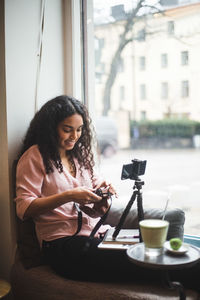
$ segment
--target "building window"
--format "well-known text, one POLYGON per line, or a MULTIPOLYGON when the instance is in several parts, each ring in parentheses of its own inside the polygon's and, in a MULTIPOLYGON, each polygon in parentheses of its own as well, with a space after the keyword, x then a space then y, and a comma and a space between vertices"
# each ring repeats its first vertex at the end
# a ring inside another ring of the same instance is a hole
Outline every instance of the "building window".
POLYGON ((187 80, 183 81, 181 83, 181 94, 182 98, 185 98, 189 96, 189 81, 187 80))
POLYGON ((166 82, 162 82, 161 85, 161 98, 163 99, 167 99, 168 97, 168 83, 166 82))
POLYGON ((145 70, 146 66, 146 60, 144 56, 140 56, 142 57, 139 57, 139 64, 140 70, 145 70))
POLYGON ((168 21, 167 26, 167 30, 169 35, 174 35, 174 21, 168 21))
POLYGON ((120 86, 119 94, 120 96, 120 101, 123 101, 125 98, 125 90, 124 86, 120 86))
POLYGON ((94 43, 95 55, 95 62, 96 66, 101 63, 102 50, 104 46, 104 40, 103 38, 99 39, 95 37, 94 43))
POLYGON ((141 111, 140 116, 141 121, 142 120, 146 120, 146 111, 141 111))
POLYGON ((188 65, 189 61, 189 56, 188 51, 182 51, 181 54, 181 65, 188 65))
POLYGON ((146 98, 146 85, 145 84, 141 84, 140 87, 140 98, 141 100, 145 100, 146 98))
POLYGON ((145 41, 146 37, 146 31, 144 27, 143 29, 138 31, 137 36, 137 40, 140 41, 138 42, 145 41))
POLYGON ((168 55, 166 53, 162 53, 164 54, 161 54, 161 68, 167 68, 168 64, 168 55))
POLYGON ((120 58, 118 64, 118 72, 124 72, 124 59, 122 58, 120 58))

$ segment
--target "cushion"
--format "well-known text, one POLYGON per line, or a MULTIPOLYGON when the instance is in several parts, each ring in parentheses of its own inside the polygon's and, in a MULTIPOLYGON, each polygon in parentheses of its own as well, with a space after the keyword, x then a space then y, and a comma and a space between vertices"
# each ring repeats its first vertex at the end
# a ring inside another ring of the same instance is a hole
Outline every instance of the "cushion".
POLYGON ((42 253, 40 249, 39 243, 37 239, 34 222, 30 219, 23 221, 21 221, 18 217, 17 220, 17 241, 19 256, 22 263, 25 268, 28 269, 34 267, 40 266, 40 265, 44 264, 42 253))
MULTIPOLYGON (((35 231, 35 227, 34 223, 32 219, 28 219, 23 221, 16 216, 15 221, 16 219, 17 235, 17 239, 18 255, 23 265, 26 269, 33 267, 39 266, 39 265, 43 264, 43 260, 42 255, 35 231)), ((18 160, 14 160, 12 166, 12 180, 14 184, 13 189, 13 196, 15 199, 16 195, 15 191, 16 189, 16 169, 18 160)))

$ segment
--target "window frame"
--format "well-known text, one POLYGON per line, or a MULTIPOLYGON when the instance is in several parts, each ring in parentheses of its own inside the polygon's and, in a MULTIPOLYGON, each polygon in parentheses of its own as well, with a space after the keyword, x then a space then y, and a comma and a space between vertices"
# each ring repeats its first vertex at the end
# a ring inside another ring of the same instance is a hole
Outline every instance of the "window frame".
POLYGON ((81 27, 80 25, 81 21, 80 14, 81 12, 80 1, 65 0, 63 1, 64 33, 64 44, 66 73, 65 76, 67 78, 66 83, 65 89, 67 94, 72 95, 76 98, 83 100, 83 93, 82 76, 83 72, 82 67, 82 62, 81 31, 81 27), (67 74, 71 74, 71 76, 67 76, 67 74))

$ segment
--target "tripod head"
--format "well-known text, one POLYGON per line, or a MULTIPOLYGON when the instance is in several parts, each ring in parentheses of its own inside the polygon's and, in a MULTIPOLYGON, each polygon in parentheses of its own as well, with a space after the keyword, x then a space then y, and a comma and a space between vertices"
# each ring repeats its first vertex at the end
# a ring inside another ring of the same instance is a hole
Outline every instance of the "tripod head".
POLYGON ((144 181, 140 181, 142 180, 138 178, 137 181, 136 179, 133 187, 133 189, 137 189, 139 192, 141 190, 143 185, 144 185, 144 181))

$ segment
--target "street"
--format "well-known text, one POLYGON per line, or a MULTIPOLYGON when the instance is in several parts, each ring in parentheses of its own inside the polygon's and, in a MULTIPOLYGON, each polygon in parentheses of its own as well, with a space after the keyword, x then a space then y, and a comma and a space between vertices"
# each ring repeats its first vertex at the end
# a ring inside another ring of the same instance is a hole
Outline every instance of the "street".
POLYGON ((189 234, 200 235, 200 149, 146 150, 131 150, 121 150, 115 155, 110 158, 101 157, 100 166, 99 166, 101 174, 110 182, 114 185, 117 190, 119 197, 118 199, 114 199, 114 201, 119 201, 119 204, 123 202, 126 204, 130 199, 133 192, 134 181, 129 179, 125 180, 121 180, 121 173, 123 164, 131 164, 133 159, 147 160, 147 162, 145 174, 140 177, 140 179, 145 182, 142 188, 143 194, 143 205, 145 208, 152 207, 165 208, 166 202, 168 197, 170 198, 168 208, 182 208, 186 216, 185 229, 185 233, 189 234))

